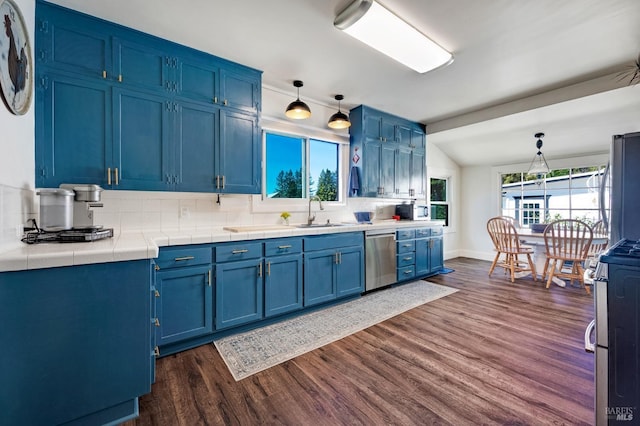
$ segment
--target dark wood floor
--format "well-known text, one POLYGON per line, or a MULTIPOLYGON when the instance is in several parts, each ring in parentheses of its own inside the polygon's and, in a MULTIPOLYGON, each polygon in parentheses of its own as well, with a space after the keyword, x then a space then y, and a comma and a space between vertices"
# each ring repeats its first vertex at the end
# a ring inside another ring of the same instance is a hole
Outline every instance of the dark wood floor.
POLYGON ((128 425, 242 425, 265 424, 303 425, 432 425, 439 424, 462 425, 496 424, 519 425, 568 425, 593 424, 593 355, 583 350, 583 331, 593 316, 592 298, 581 288, 551 286, 550 290, 526 277, 511 284, 499 270, 488 279, 489 262, 460 258, 445 263, 456 272, 429 278, 434 282, 457 288, 459 292, 419 307, 348 337, 236 383, 212 344, 157 360, 157 379, 151 393, 140 399, 140 417, 128 425))

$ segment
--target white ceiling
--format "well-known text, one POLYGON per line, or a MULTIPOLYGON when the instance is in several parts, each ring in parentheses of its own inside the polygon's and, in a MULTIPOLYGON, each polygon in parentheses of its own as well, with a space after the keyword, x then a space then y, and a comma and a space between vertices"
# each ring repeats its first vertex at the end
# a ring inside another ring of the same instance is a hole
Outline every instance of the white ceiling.
POLYGON ((632 65, 640 50, 640 0, 378 0, 385 6, 453 53, 455 60, 451 65, 425 74, 419 74, 378 53, 333 27, 333 19, 353 0, 89 0, 54 0, 53 2, 202 50, 264 71, 263 84, 294 94, 293 79, 304 80, 301 97, 331 104, 336 93, 344 94, 343 109, 363 104, 427 124, 428 139, 460 165, 493 165, 529 161, 535 152, 534 132, 546 132, 543 151, 548 159, 607 151, 612 134, 640 130, 640 85, 628 87, 627 81, 618 79, 618 73, 632 65))

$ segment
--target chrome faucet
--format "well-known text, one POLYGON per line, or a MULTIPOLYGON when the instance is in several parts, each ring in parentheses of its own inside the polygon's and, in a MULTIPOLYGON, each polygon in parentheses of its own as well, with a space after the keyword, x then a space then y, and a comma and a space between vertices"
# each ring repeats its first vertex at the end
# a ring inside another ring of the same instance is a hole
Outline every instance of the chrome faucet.
POLYGON ((312 217, 311 212, 311 204, 313 200, 318 201, 320 210, 324 210, 323 205, 322 207, 321 199, 317 196, 312 196, 309 198, 308 211, 308 215, 307 226, 311 226, 316 217, 315 213, 312 217))

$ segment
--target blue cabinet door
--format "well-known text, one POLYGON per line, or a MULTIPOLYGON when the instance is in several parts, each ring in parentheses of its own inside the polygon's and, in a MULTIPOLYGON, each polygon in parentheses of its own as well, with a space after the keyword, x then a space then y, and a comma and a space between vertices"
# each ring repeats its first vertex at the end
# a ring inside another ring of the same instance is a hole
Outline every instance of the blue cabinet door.
POLYGON ((395 178, 394 182, 395 192, 395 196, 406 198, 410 197, 411 167, 411 163, 412 149, 399 145, 396 151, 395 166, 395 178))
POLYGON ((302 308, 303 300, 303 269, 302 254, 295 254, 291 255, 275 256, 265 258, 265 267, 266 271, 264 285, 264 297, 265 317, 268 317, 294 311, 302 308))
POLYGON ((221 105, 221 100, 219 93, 219 71, 218 64, 211 61, 198 61, 181 57, 178 64, 176 80, 178 81, 178 95, 187 99, 207 105, 221 105))
POLYGON ((181 102, 180 113, 176 120, 179 145, 179 153, 174 162, 176 175, 181 177, 176 185, 176 189, 180 191, 205 192, 212 192, 216 190, 216 167, 217 155, 216 151, 219 132, 219 111, 218 107, 193 103, 181 102))
POLYGON ((426 192, 426 159, 424 150, 414 149, 413 148, 411 156, 410 187, 410 192, 409 196, 412 197, 424 199, 426 192))
POLYGON ((261 189, 260 157, 261 153, 257 117, 253 115, 221 110, 220 115, 220 122, 221 130, 219 142, 219 164, 218 173, 222 178, 219 192, 242 194, 259 194, 261 189))
POLYGON ((263 318, 263 268, 261 259, 252 259, 250 260, 216 264, 216 309, 215 322, 218 330, 255 321, 263 318))
POLYGON ((43 2, 36 2, 36 22, 35 51, 39 53, 33 56, 37 59, 37 66, 54 67, 59 70, 71 71, 87 77, 100 78, 109 78, 112 70, 111 59, 111 39, 104 30, 105 26, 95 20, 78 13, 70 13, 61 9, 43 2))
POLYGON ((381 197, 393 197, 395 193, 396 165, 396 151, 397 144, 393 143, 384 142, 381 144, 380 159, 380 185, 382 189, 381 197))
POLYGON ((151 314, 149 297, 150 281, 150 260, 133 261, 0 273, 0 316, 2 344, 0 348, 0 370, 2 423, 9 425, 31 425, 62 424, 80 419, 83 424, 115 424, 137 414, 137 397, 150 391, 150 323, 151 314))
POLYGON ((222 105, 243 110, 254 113, 260 109, 260 80, 259 75, 242 70, 228 69, 223 68, 220 72, 220 96, 222 105))
POLYGON ((190 267, 178 268, 158 271, 156 288, 159 293, 157 300, 157 311, 158 321, 156 329, 157 343, 162 345, 213 332, 213 313, 212 309, 213 297, 211 278, 211 269, 209 265, 190 267))
POLYGON ((174 71, 177 66, 176 58, 168 55, 164 51, 151 47, 149 43, 139 44, 132 41, 114 37, 113 44, 114 79, 120 84, 127 86, 133 86, 145 89, 149 89, 171 94, 177 92, 177 84, 174 71))
POLYGON ((432 237, 430 240, 430 272, 433 273, 440 271, 443 267, 443 239, 440 235, 440 237, 432 237))
POLYGON ((428 275, 431 271, 430 260, 431 262, 431 252, 430 248, 431 240, 428 238, 421 239, 415 239, 415 276, 421 276, 428 275))
POLYGON ((160 190, 172 189, 180 178, 174 173, 173 162, 177 155, 177 144, 173 133, 175 117, 178 113, 177 103, 167 101, 165 97, 145 92, 113 88, 113 117, 115 165, 118 169, 118 177, 112 179, 112 186, 117 189, 160 190))
POLYGON ((350 247, 348 248, 340 248, 339 250, 336 277, 336 296, 338 298, 354 294, 361 294, 364 290, 364 251, 362 247, 350 247))
POLYGON ((380 173, 381 167, 380 158, 381 142, 370 139, 366 139, 363 145, 362 152, 362 196, 367 197, 376 197, 379 195, 380 181, 380 173))
POLYGON ((56 187, 63 183, 89 183, 107 185, 107 169, 112 163, 112 137, 110 124, 111 110, 110 88, 100 80, 93 81, 67 77, 50 73, 42 76, 37 87, 36 112, 36 142, 35 147, 36 187, 56 187))
POLYGON ((335 248, 313 252, 304 253, 304 306, 310 306, 336 299, 336 277, 337 254, 335 248))

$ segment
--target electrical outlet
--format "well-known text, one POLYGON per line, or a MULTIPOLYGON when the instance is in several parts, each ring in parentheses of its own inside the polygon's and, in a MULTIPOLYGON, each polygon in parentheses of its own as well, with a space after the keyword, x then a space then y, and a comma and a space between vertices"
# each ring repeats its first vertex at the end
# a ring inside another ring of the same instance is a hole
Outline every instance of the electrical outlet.
POLYGON ((24 232, 24 228, 22 224, 17 224, 16 227, 15 232, 16 230, 16 236, 21 238, 24 232))
POLYGON ((188 207, 181 207, 180 213, 180 217, 183 218, 189 218, 190 216, 190 211, 188 207))

